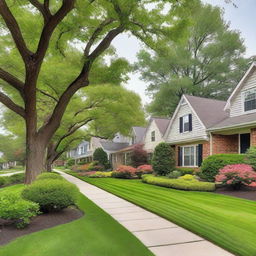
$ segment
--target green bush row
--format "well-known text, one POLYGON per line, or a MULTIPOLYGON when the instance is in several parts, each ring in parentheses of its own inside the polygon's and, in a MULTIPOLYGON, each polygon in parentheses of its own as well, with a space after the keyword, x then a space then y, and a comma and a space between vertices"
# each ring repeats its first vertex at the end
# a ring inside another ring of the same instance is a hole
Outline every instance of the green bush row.
POLYGON ((193 180, 175 179, 169 179, 166 177, 156 177, 152 175, 143 175, 142 177, 142 181, 149 184, 156 185, 164 187, 178 189, 182 190, 199 191, 214 191, 215 189, 215 185, 214 183, 206 182, 201 182, 197 180, 193 180))
POLYGON ((1 176, 0 179, 0 187, 21 183, 23 183, 25 178, 25 174, 23 173, 17 173, 19 174, 14 174, 10 176, 1 176))

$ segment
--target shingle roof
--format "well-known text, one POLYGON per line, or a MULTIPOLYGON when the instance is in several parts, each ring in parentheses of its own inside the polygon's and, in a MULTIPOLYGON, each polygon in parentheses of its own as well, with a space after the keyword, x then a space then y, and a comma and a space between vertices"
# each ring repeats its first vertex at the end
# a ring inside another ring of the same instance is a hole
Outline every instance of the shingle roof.
POLYGON ((117 143, 110 141, 100 141, 101 146, 102 144, 103 149, 107 150, 108 151, 116 151, 126 147, 130 144, 126 143, 117 143))
POLYGON ((246 125, 255 124, 256 122, 256 113, 252 113, 250 114, 241 115, 239 116, 229 117, 214 125, 210 128, 208 129, 210 130, 226 128, 230 128, 234 127, 234 128, 241 125, 246 125))
POLYGON ((217 100, 213 99, 198 97, 189 95, 185 95, 186 98, 189 102, 195 111, 198 116, 205 126, 207 128, 211 127, 216 124, 220 122, 228 117, 228 113, 224 111, 224 109, 226 102, 224 101, 217 100))
POLYGON ((170 119, 157 117, 153 117, 150 119, 154 120, 158 128, 162 135, 164 135, 165 132, 167 128, 170 121, 170 119))
POLYGON ((140 127, 136 126, 132 128, 134 129, 133 130, 135 134, 136 138, 136 143, 138 143, 142 142, 144 135, 146 131, 146 128, 144 127, 140 127))

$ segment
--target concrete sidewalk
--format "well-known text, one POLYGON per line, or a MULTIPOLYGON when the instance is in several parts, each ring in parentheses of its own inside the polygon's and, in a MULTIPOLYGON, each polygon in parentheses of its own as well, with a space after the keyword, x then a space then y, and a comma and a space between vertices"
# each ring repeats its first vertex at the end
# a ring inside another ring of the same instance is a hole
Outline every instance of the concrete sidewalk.
POLYGON ((143 243, 157 256, 232 256, 232 254, 198 236, 191 232, 184 229, 165 219, 158 216, 131 203, 114 195, 70 175, 60 172, 64 178, 65 178, 70 182, 78 186, 82 194, 83 194, 96 204, 115 219, 138 238, 143 243))
POLYGON ((20 173, 24 173, 24 171, 16 171, 8 173, 0 174, 0 178, 2 176, 9 176, 20 173))

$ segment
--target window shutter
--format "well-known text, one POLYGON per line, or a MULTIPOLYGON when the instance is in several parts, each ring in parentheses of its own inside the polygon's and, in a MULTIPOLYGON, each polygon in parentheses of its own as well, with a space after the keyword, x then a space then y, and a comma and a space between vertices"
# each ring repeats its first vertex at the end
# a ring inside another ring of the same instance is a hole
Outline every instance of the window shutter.
POLYGON ((202 163, 203 157, 203 144, 199 144, 198 147, 198 166, 200 167, 202 163))
POLYGON ((183 165, 182 161, 182 157, 183 153, 181 152, 183 152, 183 148, 182 147, 178 147, 178 166, 182 166, 183 165))
POLYGON ((180 133, 183 133, 183 117, 180 117, 180 123, 179 127, 180 133))
POLYGON ((189 114, 189 131, 192 131, 192 114, 189 114))

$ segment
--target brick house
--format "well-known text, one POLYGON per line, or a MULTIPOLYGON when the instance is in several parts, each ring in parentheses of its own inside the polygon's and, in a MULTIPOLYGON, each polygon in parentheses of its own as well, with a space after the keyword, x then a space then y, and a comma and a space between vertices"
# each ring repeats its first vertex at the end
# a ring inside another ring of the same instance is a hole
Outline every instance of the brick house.
POLYGON ((178 166, 197 167, 201 165, 203 159, 210 155, 224 153, 245 153, 249 147, 256 144, 256 63, 253 63, 232 93, 227 101, 222 101, 186 95, 182 96, 180 101, 171 120, 164 136, 164 140, 172 145, 175 150, 178 166))

